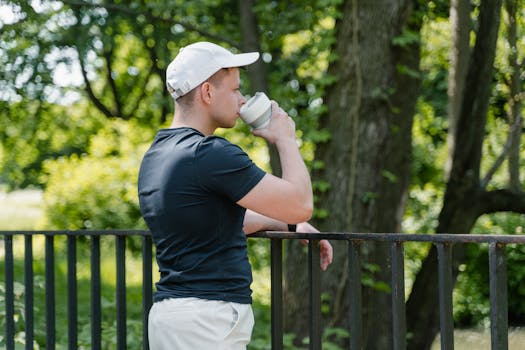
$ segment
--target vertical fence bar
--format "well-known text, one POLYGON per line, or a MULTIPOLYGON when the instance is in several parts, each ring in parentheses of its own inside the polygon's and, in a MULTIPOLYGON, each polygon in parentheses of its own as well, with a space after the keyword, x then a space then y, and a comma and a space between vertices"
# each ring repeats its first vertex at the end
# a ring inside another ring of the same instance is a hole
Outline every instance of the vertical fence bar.
POLYGON ((320 241, 316 240, 309 240, 308 249, 309 261, 308 265, 309 277, 309 300, 310 312, 309 314, 310 318, 309 322, 310 334, 310 350, 322 350, 322 336, 321 332, 322 328, 321 323, 321 301, 320 292, 321 288, 320 273, 320 253, 318 245, 320 241))
POLYGON ((91 292, 90 290, 91 298, 91 350, 101 350, 101 285, 100 262, 100 236, 94 234, 91 238, 91 292))
POLYGON ((349 297, 350 339, 350 350, 362 350, 362 296, 361 273, 361 264, 359 251, 360 241, 349 241, 348 243, 349 249, 348 258, 349 268, 349 297))
POLYGON ((283 350, 283 301, 282 278, 282 240, 280 239, 273 238, 270 240, 271 244, 271 326, 272 350, 283 350))
POLYGON ((122 235, 116 235, 116 276, 117 280, 116 291, 116 302, 117 324, 117 350, 126 350, 127 347, 126 342, 126 292, 125 269, 125 258, 126 240, 126 236, 122 235))
POLYGON ((148 333, 148 319, 149 311, 152 305, 152 236, 143 236, 142 239, 143 243, 142 247, 143 265, 143 279, 142 283, 143 299, 142 298, 143 312, 142 318, 143 324, 143 350, 149 350, 148 333))
POLYGON ((14 275, 14 268, 13 245, 13 235, 4 235, 5 257, 5 290, 6 324, 5 330, 6 338, 6 349, 14 349, 14 275))
POLYGON ((440 323, 441 345, 441 350, 450 350, 454 349, 453 320, 452 294, 453 290, 452 275, 452 247, 451 243, 437 243, 438 257, 439 301, 440 303, 440 323))
POLYGON ((489 244, 489 271, 490 279, 491 331, 491 349, 496 350, 501 350, 508 349, 508 309, 507 294, 508 290, 507 281, 507 273, 505 249, 505 245, 501 243, 495 243, 493 242, 489 244))
POLYGON ((68 288, 67 293, 67 301, 68 305, 67 309, 68 329, 68 349, 73 350, 77 349, 78 339, 78 321, 77 298, 77 270, 76 265, 77 261, 76 242, 76 235, 67 235, 67 267, 68 271, 67 276, 67 284, 68 288))
POLYGON ((391 247, 392 273, 392 279, 391 283, 392 287, 393 338, 393 345, 394 350, 399 350, 406 349, 406 322, 404 272, 404 247, 403 242, 392 242, 391 247))
POLYGON ((33 236, 27 233, 24 237, 24 273, 25 295, 25 311, 24 309, 25 317, 25 350, 33 350, 34 330, 34 281, 33 258, 33 236))
POLYGON ((45 289, 46 311, 46 349, 50 350, 54 350, 56 345, 56 325, 55 302, 55 272, 54 243, 54 236, 50 234, 45 236, 45 289))

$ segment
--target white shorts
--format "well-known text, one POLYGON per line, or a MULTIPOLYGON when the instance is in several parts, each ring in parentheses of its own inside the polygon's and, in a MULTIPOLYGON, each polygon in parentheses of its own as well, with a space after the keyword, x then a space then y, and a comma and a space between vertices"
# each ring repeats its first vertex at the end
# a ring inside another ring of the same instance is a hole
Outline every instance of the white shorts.
POLYGON ((150 350, 245 350, 250 340, 254 322, 253 312, 250 304, 242 304, 230 302, 200 299, 196 298, 173 298, 154 303, 149 314, 148 334, 150 350))

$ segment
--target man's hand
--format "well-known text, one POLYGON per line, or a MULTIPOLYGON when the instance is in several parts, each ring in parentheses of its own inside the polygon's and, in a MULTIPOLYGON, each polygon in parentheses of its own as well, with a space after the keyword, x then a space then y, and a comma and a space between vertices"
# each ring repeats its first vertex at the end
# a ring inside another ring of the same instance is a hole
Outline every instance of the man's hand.
POLYGON ((296 147, 295 123, 281 107, 273 99, 271 102, 272 114, 270 118, 270 122, 267 127, 253 130, 253 134, 264 138, 271 144, 275 144, 279 149, 279 144, 282 142, 291 142, 296 147))
MULTIPOLYGON (((333 259, 333 248, 328 240, 322 240, 319 242, 320 256, 320 263, 322 271, 326 271, 327 267, 332 263, 333 259)), ((316 233, 321 232, 310 224, 306 222, 297 225, 297 232, 306 233, 316 233)), ((308 241, 304 239, 303 243, 308 243, 308 241)))
POLYGON ((320 254, 320 259, 321 269, 326 272, 327 267, 332 263, 333 257, 333 249, 329 241, 327 240, 322 240, 319 242, 320 254))

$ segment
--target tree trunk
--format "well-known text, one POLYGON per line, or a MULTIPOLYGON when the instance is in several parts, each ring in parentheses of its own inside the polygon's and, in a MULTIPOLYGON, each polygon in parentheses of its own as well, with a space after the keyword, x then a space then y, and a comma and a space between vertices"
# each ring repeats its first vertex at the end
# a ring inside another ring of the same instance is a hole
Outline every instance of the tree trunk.
MULTIPOLYGON (((240 23, 242 35, 242 50, 245 52, 253 52, 251 51, 261 52, 260 37, 258 27, 258 21, 253 9, 255 4, 255 0, 239 0, 240 23)), ((269 93, 266 65, 261 57, 260 59, 256 61, 248 71, 249 79, 251 84, 249 89, 252 94, 258 91, 269 93)), ((270 165, 273 175, 280 176, 282 171, 278 153, 275 146, 267 143, 270 157, 270 165)))
MULTIPOLYGON (((421 23, 415 19, 413 2, 405 0, 391 1, 343 1, 340 10, 342 15, 336 24, 336 38, 333 50, 338 59, 330 64, 329 74, 339 77, 337 82, 327 89, 325 99, 329 113, 321 119, 321 126, 330 132, 331 138, 327 143, 318 145, 315 158, 324 162, 324 168, 314 174, 314 181, 326 181, 329 185, 329 190, 317 193, 317 208, 327 209, 329 216, 316 222, 323 231, 378 232, 399 232, 407 194, 411 160, 411 131, 415 104, 420 83, 418 78, 419 54, 419 41, 403 45, 394 45, 395 39, 407 29, 418 34, 421 23)), ((285 303, 286 307, 285 327, 287 331, 296 333, 300 340, 308 328, 307 323, 308 318, 304 288, 307 282, 304 267, 305 252, 295 244, 290 244, 287 250, 285 303)), ((391 294, 375 288, 364 288, 364 336, 366 349, 386 349, 392 347, 391 319, 385 317, 391 311, 391 294)), ((328 326, 348 327, 347 244, 335 244, 334 264, 323 275, 323 291, 328 297, 330 312, 325 321, 328 326)), ((371 276, 376 282, 389 282, 390 274, 389 251, 387 245, 367 244, 363 250, 364 262, 381 268, 371 276)))
POLYGON ((519 166, 520 160, 520 143, 522 123, 521 112, 521 98, 519 97, 521 92, 521 66, 524 66, 518 62, 517 31, 517 10, 518 4, 517 0, 505 0, 505 7, 508 17, 508 29, 507 40, 510 50, 508 62, 511 69, 511 73, 509 85, 510 94, 509 98, 508 117, 510 130, 509 135, 510 140, 508 169, 509 171, 509 187, 515 191, 521 191, 521 186, 519 166))
MULTIPOLYGON (((479 23, 475 44, 470 61, 456 132, 453 136, 455 147, 450 175, 445 194, 443 206, 439 218, 437 233, 468 233, 479 216, 486 212, 485 203, 481 198, 486 194, 480 186, 480 168, 482 144, 484 138, 488 105, 491 89, 492 69, 494 60, 501 5, 501 0, 483 0, 479 8, 479 23)), ((410 335, 408 349, 429 349, 439 329, 438 291, 436 258, 435 249, 432 249, 417 275, 407 305, 407 329, 410 335)), ((462 258, 462 247, 456 246, 453 267, 455 281, 457 274, 457 267, 462 258)))
POLYGON ((447 140, 449 153, 445 170, 448 178, 452 162, 452 157, 455 147, 454 140, 455 142, 456 125, 461 106, 466 76, 470 54, 470 37, 471 21, 470 16, 471 6, 469 1, 455 0, 451 0, 450 9, 450 21, 452 36, 452 46, 450 50, 450 62, 449 75, 448 96, 449 100, 448 107, 448 115, 449 127, 447 140))

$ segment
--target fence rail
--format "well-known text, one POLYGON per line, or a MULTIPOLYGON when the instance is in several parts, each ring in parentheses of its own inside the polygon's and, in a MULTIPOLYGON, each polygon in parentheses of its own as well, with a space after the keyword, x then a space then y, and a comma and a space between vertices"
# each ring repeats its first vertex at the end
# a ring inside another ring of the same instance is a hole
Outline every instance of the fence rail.
MULTIPOLYGON (((349 261, 349 304, 352 311, 349 315, 350 349, 362 349, 362 330, 361 259, 358 247, 364 242, 388 242, 391 246, 392 273, 391 278, 392 299, 393 349, 406 349, 405 293, 404 278, 404 243, 409 242, 427 242, 437 245, 441 340, 441 349, 453 349, 452 289, 452 244, 489 243, 490 300, 491 312, 491 339, 492 349, 508 349, 507 292, 507 274, 505 248, 507 244, 525 244, 525 236, 520 235, 422 234, 378 233, 345 233, 333 232, 315 233, 259 232, 248 237, 271 240, 271 314, 272 350, 283 350, 283 291, 282 287, 283 269, 282 258, 283 240, 294 239, 308 239, 309 307, 309 317, 310 349, 321 349, 321 320, 319 250, 314 248, 319 240, 347 241, 349 261)), ((15 349, 15 318, 14 271, 15 261, 13 247, 13 237, 22 236, 24 240, 24 324, 26 349, 32 349, 34 338, 34 306, 33 236, 45 236, 45 313, 46 349, 56 349, 56 341, 55 241, 56 236, 66 236, 67 255, 67 299, 68 349, 78 349, 78 314, 77 241, 79 237, 87 237, 90 242, 90 299, 91 349, 102 349, 101 258, 101 237, 109 236, 115 238, 116 294, 116 349, 126 349, 126 238, 139 235, 142 239, 142 317, 143 349, 149 349, 147 338, 147 316, 152 303, 152 240, 149 232, 140 230, 104 230, 100 231, 0 231, 0 236, 4 236, 5 300, 5 345, 7 349, 15 349)))

